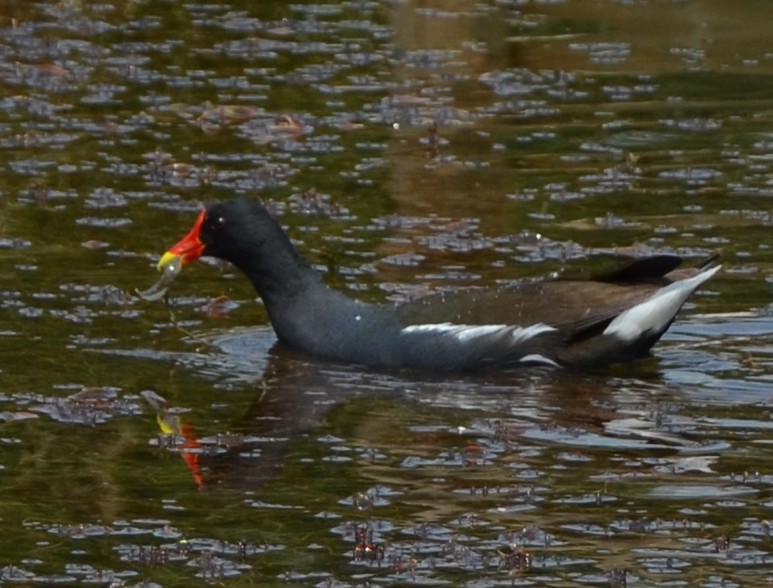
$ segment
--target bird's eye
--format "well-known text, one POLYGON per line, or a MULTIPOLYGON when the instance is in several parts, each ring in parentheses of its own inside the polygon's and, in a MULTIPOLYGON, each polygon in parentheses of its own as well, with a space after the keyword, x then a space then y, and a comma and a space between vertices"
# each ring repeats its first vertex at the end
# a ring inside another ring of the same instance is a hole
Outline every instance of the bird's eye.
POLYGON ((211 221, 211 225, 212 229, 217 230, 221 230, 225 228, 227 223, 226 224, 226 219, 222 216, 215 216, 211 221))

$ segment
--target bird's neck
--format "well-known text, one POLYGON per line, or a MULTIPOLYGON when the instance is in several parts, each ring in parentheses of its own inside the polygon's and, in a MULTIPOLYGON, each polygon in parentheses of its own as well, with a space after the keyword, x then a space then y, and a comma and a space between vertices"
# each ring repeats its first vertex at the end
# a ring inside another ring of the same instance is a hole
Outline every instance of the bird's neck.
POLYGON ((289 347, 315 353, 324 353, 335 337, 340 337, 340 318, 346 316, 354 316, 362 312, 362 304, 326 284, 321 274, 296 255, 283 260, 284 264, 281 271, 267 271, 261 267, 262 273, 255 268, 248 274, 264 305, 278 339, 289 347))
POLYGON ((272 253, 270 258, 253 257, 243 260, 239 267, 249 278, 266 306, 270 308, 285 301, 311 294, 319 288, 327 288, 318 272, 303 260, 288 241, 288 247, 284 247, 272 253))

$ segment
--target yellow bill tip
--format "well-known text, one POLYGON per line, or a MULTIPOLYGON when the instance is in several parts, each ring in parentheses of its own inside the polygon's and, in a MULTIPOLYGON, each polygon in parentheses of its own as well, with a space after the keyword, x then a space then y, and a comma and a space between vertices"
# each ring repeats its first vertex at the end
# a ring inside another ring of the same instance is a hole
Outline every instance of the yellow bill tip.
POLYGON ((159 271, 163 271, 169 266, 182 257, 177 254, 170 251, 166 251, 159 260, 156 267, 159 271))

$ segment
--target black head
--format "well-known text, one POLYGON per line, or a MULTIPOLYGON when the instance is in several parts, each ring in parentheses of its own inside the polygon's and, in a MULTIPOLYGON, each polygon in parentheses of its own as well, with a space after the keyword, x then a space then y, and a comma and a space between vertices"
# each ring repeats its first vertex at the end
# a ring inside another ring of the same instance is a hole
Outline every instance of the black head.
POLYGON ((203 247, 202 255, 217 257, 231 262, 238 266, 242 266, 242 258, 267 255, 263 251, 269 246, 278 247, 288 240, 278 223, 258 201, 246 199, 239 199, 230 201, 213 203, 207 207, 198 232, 198 239, 203 247))
POLYGON ((199 215, 193 227, 186 236, 175 245, 164 255, 159 263, 160 268, 179 258, 184 264, 194 261, 202 255, 216 257, 231 262, 253 278, 255 273, 270 273, 273 265, 280 271, 282 265, 291 262, 296 265, 300 260, 292 244, 278 223, 258 201, 247 198, 210 204, 199 215))

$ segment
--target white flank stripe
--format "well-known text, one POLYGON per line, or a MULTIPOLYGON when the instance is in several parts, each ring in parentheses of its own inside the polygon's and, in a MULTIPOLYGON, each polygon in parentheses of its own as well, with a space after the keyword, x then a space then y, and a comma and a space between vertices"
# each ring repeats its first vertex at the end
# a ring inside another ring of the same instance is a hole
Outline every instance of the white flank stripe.
POLYGON ((625 311, 619 315, 608 325, 603 334, 615 336, 624 341, 633 341, 648 332, 657 332, 663 329, 673 318, 691 294, 704 282, 710 278, 719 270, 721 266, 716 266, 687 279, 672 283, 658 291, 649 299, 625 311))
POLYGON ((553 360, 539 354, 530 354, 520 358, 518 362, 527 363, 541 363, 549 365, 556 367, 559 367, 559 364, 553 360))
POLYGON ((545 332, 556 331, 554 327, 541 323, 537 323, 528 327, 512 327, 513 329, 512 338, 513 336, 513 342, 523 342, 545 332))
POLYGON ((526 327, 500 324, 484 325, 470 325, 445 322, 441 323, 410 325, 402 329, 402 333, 406 334, 415 333, 425 333, 444 334, 454 337, 461 342, 464 342, 481 337, 506 333, 510 333, 512 338, 511 343, 519 343, 527 340, 544 332, 556 330, 554 328, 540 323, 526 327))
POLYGON ((413 333, 424 333, 445 334, 455 337, 461 341, 465 341, 474 338, 487 335, 507 329, 509 327, 503 324, 495 325, 474 325, 456 324, 448 322, 440 323, 410 325, 402 329, 402 333, 408 334, 413 333))
POLYGON ((485 325, 475 326, 459 325, 459 329, 453 333, 458 340, 463 342, 472 339, 501 332, 508 327, 505 325, 485 325))

